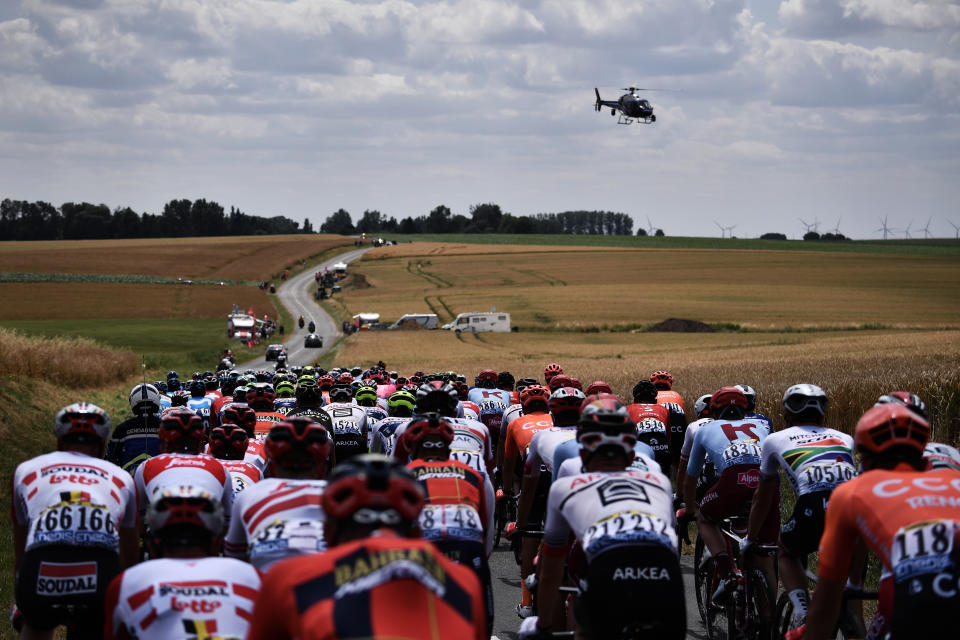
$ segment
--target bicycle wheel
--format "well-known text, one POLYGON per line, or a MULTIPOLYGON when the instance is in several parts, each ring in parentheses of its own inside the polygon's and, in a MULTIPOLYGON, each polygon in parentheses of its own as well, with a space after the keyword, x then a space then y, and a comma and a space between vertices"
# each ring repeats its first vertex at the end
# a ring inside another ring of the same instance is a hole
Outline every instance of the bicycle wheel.
POLYGON ((755 567, 750 570, 747 578, 750 582, 749 586, 750 600, 747 604, 752 622, 746 636, 752 640, 767 640, 773 637, 774 630, 778 627, 776 613, 775 593, 764 571, 755 567))
POLYGON ((794 612, 794 607, 793 603, 786 592, 781 593, 777 603, 777 610, 774 630, 772 635, 773 640, 783 640, 785 634, 789 631, 794 612))
POLYGON ((498 547, 501 540, 502 531, 506 525, 505 517, 506 509, 505 498, 497 502, 495 506, 495 521, 494 525, 495 529, 494 538, 494 548, 498 547))

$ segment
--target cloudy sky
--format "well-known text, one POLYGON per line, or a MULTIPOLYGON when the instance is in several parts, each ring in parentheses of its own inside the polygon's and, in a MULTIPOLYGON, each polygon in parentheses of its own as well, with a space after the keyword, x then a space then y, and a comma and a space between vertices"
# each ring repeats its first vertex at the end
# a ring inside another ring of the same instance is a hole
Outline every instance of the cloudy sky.
POLYGON ((933 236, 953 236, 960 212, 960 4, 951 0, 672 0, 350 0, 6 0, 0 3, 0 196, 59 203, 84 200, 156 213, 170 198, 206 198, 259 215, 281 214, 318 223, 341 206, 358 218, 367 207, 399 218, 423 214, 440 203, 466 215, 471 204, 494 201, 515 215, 588 208, 624 211, 647 227, 647 217, 669 235, 718 235, 715 219, 745 238, 772 230, 802 236, 801 218, 858 238, 877 236, 881 217, 896 228, 928 226, 933 236), (659 120, 654 125, 624 126, 593 108, 593 87, 612 100, 628 85, 678 90, 649 94, 659 120))

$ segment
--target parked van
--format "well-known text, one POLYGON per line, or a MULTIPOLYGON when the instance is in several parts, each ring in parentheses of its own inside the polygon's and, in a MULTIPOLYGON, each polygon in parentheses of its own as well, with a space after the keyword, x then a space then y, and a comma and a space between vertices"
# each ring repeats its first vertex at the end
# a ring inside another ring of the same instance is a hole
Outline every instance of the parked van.
POLYGON ((399 328, 406 323, 416 324, 425 329, 437 329, 439 325, 438 316, 435 314, 406 314, 397 321, 388 327, 388 329, 395 329, 399 328))
POLYGON ((491 331, 498 332, 511 332, 510 316, 508 313, 494 312, 468 312, 459 314, 451 323, 443 325, 442 329, 452 330, 459 334, 464 331, 481 332, 491 331))

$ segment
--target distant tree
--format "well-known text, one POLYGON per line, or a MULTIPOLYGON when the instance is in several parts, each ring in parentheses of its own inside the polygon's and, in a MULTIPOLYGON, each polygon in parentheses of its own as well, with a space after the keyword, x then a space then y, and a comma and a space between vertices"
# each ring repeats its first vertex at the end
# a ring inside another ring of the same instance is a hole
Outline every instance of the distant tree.
POLYGON ((321 232, 325 233, 349 235, 355 231, 350 214, 345 210, 341 208, 327 218, 321 227, 321 232))
POLYGON ((361 218, 356 225, 356 231, 359 233, 375 233, 380 231, 383 225, 383 221, 381 213, 377 210, 365 210, 361 218))
POLYGON ((665 235, 663 231, 663 230, 658 228, 655 233, 655 236, 660 237, 664 237, 665 235))
POLYGON ((503 213, 499 205, 491 203, 476 204, 470 208, 471 218, 471 223, 467 230, 474 233, 493 233, 498 231, 500 223, 503 213))
POLYGON ((785 234, 772 232, 762 234, 759 239, 770 240, 787 240, 787 236, 785 234))
POLYGON ((425 233, 448 233, 452 231, 452 211, 446 206, 441 204, 434 208, 427 216, 423 226, 425 233))
POLYGON ((815 231, 810 231, 805 233, 803 237, 803 241, 817 241, 821 239, 821 237, 819 233, 815 231))
POLYGON ((314 232, 312 224, 309 218, 305 218, 304 221, 302 231, 303 234, 313 234, 314 232))
POLYGON ((821 241, 836 242, 840 242, 849 241, 852 240, 841 233, 836 233, 836 234, 827 232, 821 235, 820 239, 821 241))
POLYGON ((419 233, 420 229, 416 222, 413 218, 407 217, 400 221, 398 228, 398 232, 404 234, 410 234, 419 233))
POLYGON ((636 236, 647 236, 648 232, 643 227, 639 227, 636 232, 636 236))

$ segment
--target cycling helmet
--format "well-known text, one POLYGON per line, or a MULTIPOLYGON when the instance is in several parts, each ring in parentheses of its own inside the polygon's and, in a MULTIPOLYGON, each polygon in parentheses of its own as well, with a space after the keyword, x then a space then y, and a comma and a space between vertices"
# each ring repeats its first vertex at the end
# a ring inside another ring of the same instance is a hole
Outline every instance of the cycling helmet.
POLYGON ((295 385, 285 379, 275 385, 275 394, 277 398, 292 398, 295 394, 295 385))
POLYGON ((77 443, 104 443, 109 439, 112 429, 112 425, 108 414, 102 409, 95 405, 85 402, 80 402, 69 405, 58 412, 54 420, 54 433, 59 447, 65 440, 77 443))
POLYGON ((244 429, 249 437, 254 437, 257 419, 256 412, 246 404, 229 404, 220 411, 220 423, 229 423, 238 425, 244 429))
POLYGON ((225 518, 221 501, 201 487, 185 486, 168 486, 151 502, 147 509, 145 520, 146 525, 153 538, 154 545, 158 546, 163 541, 184 544, 195 544, 199 539, 204 540, 217 539, 223 532, 225 518))
POLYGON ((751 386, 744 384, 739 384, 734 386, 742 391, 747 398, 748 402, 748 406, 747 411, 750 412, 754 411, 756 406, 756 401, 757 395, 755 390, 751 386))
POLYGON ((354 376, 349 373, 341 373, 336 379, 336 384, 341 385, 351 385, 354 381, 354 376))
POLYGON ((574 424, 579 416, 581 406, 585 398, 585 394, 581 391, 571 387, 563 387, 553 392, 549 397, 548 402, 548 407, 556 422, 563 424, 574 424))
POLYGON ((329 391, 329 397, 331 402, 350 403, 353 399, 353 388, 348 384, 344 384, 338 381, 329 391))
POLYGON ((551 391, 555 391, 560 388, 565 387, 574 387, 572 379, 564 374, 557 374, 549 379, 548 384, 551 391))
POLYGON ((272 377, 270 372, 266 370, 262 369, 256 371, 254 375, 256 382, 265 383, 270 382, 272 377))
POLYGON ((178 390, 171 394, 171 407, 186 407, 187 403, 191 396, 188 391, 182 390, 178 390))
POLYGON ((407 417, 412 416, 416 405, 417 399, 415 395, 409 391, 403 390, 399 390, 388 397, 388 414, 392 417, 407 417))
POLYGON ((418 413, 434 412, 446 417, 454 417, 458 411, 459 399, 456 389, 448 383, 436 388, 427 382, 418 389, 416 399, 416 409, 418 413))
POLYGON ((641 380, 636 383, 632 390, 632 394, 634 402, 642 404, 651 404, 656 403, 657 397, 657 389, 653 382, 646 380, 641 380))
POLYGON ((424 489, 414 475, 400 463, 386 456, 378 454, 363 454, 351 458, 337 465, 328 480, 328 484, 321 497, 322 506, 326 519, 323 532, 329 547, 336 545, 343 527, 347 521, 374 529, 384 527, 396 529, 405 534, 413 536, 417 534, 417 521, 426 499, 424 489))
POLYGON ((458 380, 449 383, 456 389, 458 396, 459 400, 467 400, 469 393, 469 388, 466 383, 458 380))
POLYGON ((595 395, 601 393, 613 394, 612 390, 609 384, 603 381, 598 380, 591 383, 584 391, 586 396, 595 395))
POLYGON ((653 382, 658 390, 671 390, 674 379, 673 377, 669 372, 662 370, 657 370, 650 377, 650 381, 653 382))
POLYGON ((233 391, 232 397, 235 402, 246 403, 247 395, 251 388, 242 385, 238 385, 233 391))
POLYGON ((509 371, 499 372, 497 379, 497 388, 508 391, 514 391, 515 378, 509 371))
POLYGON ((393 380, 393 382, 397 387, 401 387, 407 384, 408 383, 408 379, 403 376, 399 376, 393 380))
POLYGON ((181 390, 182 386, 178 378, 171 378, 167 380, 167 387, 169 392, 173 392, 176 391, 181 390))
POLYGON ((714 418, 729 417, 733 419, 740 419, 745 412, 747 407, 747 400, 745 395, 738 388, 727 386, 718 390, 710 397, 709 409, 710 413, 714 418))
POLYGON ((162 443, 166 452, 177 452, 198 453, 204 438, 204 426, 201 417, 193 411, 183 408, 173 408, 164 413, 161 418, 158 430, 158 436, 162 443))
MULTIPOLYGON (((332 388, 335 383, 335 381, 333 377, 329 375, 324 375, 317 378, 317 383, 319 387, 322 391, 327 391, 332 388)), ((303 378, 300 379, 303 380, 303 378)))
POLYGON ((377 389, 372 386, 362 386, 355 391, 354 398, 358 405, 366 407, 376 407, 378 399, 377 389))
POLYGON ((612 396, 585 401, 577 425, 577 440, 583 449, 589 451, 591 456, 600 453, 606 456, 621 454, 627 455, 628 460, 632 460, 637 438, 636 426, 631 419, 626 407, 612 396))
POLYGON ((167 380, 174 379, 178 379, 179 375, 177 371, 176 370, 172 370, 168 372, 166 376, 167 380))
POLYGON ((787 389, 783 396, 782 403, 783 409, 786 413, 793 414, 799 414, 811 408, 822 416, 826 416, 828 400, 825 393, 820 387, 810 384, 796 384, 787 389))
POLYGON ((153 383, 153 386, 161 393, 167 393, 167 382, 162 380, 158 380, 153 383))
POLYGON ((243 460, 249 443, 249 436, 245 428, 233 423, 226 422, 211 428, 208 436, 209 444, 209 453, 216 458, 226 460, 243 460))
POLYGON ((536 378, 528 377, 524 377, 517 380, 515 386, 515 390, 518 392, 522 391, 524 388, 535 385, 540 385, 536 378))
POLYGON ((891 403, 903 405, 915 412, 916 414, 929 421, 925 404, 916 394, 904 391, 894 391, 879 397, 876 403, 877 405, 891 403))
POLYGON ((475 383, 477 387, 484 388, 497 388, 498 376, 497 372, 491 369, 484 369, 479 372, 475 378, 475 383))
POLYGON ((408 424, 403 434, 407 451, 412 452, 426 437, 437 436, 449 446, 454 438, 454 428, 437 413, 428 413, 414 417, 408 424))
POLYGON ((857 450, 876 455, 880 455, 894 448, 901 447, 915 449, 918 454, 922 453, 930 437, 931 428, 927 421, 904 405, 893 403, 883 403, 870 408, 859 420, 855 428, 854 443, 857 450))
POLYGON ((531 413, 535 411, 541 411, 545 412, 549 411, 549 405, 550 393, 547 388, 539 385, 531 385, 524 388, 519 395, 519 400, 524 413, 531 413))
POLYGON ((711 394, 706 394, 699 397, 694 404, 694 413, 697 418, 703 418, 708 417, 709 403, 711 398, 711 394))
POLYGON ((154 385, 148 384, 137 384, 131 391, 129 395, 129 404, 134 415, 156 414, 160 408, 160 392, 154 385))
POLYGON ((203 381, 207 391, 214 391, 218 389, 220 385, 217 377, 212 374, 205 376, 203 381))
POLYGON ((555 376, 564 373, 562 366, 556 363, 550 363, 545 366, 544 371, 544 375, 545 381, 549 384, 550 380, 555 376))
POLYGON ((271 463, 281 468, 293 471, 306 471, 312 469, 322 470, 323 463, 329 458, 333 444, 329 433, 322 423, 306 417, 292 417, 278 423, 271 428, 265 442, 265 451, 271 463))
POLYGON ((205 395, 206 391, 206 387, 204 383, 200 380, 195 380, 190 383, 189 391, 191 397, 196 398, 201 398, 205 395))
POLYGON ((258 382, 247 392, 246 399, 247 404, 252 407, 255 411, 273 411, 276 395, 273 388, 269 383, 263 382, 258 382))
POLYGON ((360 376, 361 375, 363 371, 362 367, 358 366, 353 366, 350 371, 350 375, 351 375, 355 378, 360 376))

